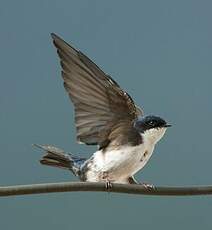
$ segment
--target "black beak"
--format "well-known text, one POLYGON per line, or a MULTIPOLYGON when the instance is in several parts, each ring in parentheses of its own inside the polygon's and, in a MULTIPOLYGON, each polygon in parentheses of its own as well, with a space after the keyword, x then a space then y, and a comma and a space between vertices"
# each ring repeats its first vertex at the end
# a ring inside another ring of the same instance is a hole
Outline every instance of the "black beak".
POLYGON ((171 127, 173 125, 169 124, 165 124, 164 127, 171 127))

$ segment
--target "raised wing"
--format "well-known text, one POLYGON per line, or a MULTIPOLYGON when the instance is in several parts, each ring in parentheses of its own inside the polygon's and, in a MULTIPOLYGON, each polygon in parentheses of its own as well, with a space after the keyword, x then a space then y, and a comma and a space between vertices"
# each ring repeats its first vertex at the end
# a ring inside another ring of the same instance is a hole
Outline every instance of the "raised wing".
POLYGON ((56 35, 52 34, 53 41, 61 61, 62 71, 62 76, 64 80, 64 86, 69 95, 70 98, 74 104, 75 110, 75 120, 77 132, 77 140, 86 144, 98 145, 102 148, 105 147, 115 138, 114 133, 118 135, 117 130, 127 131, 132 128, 132 123, 138 116, 142 115, 142 110, 135 105, 131 97, 124 91, 120 87, 112 78, 104 73, 100 68, 81 52, 76 50, 56 35))

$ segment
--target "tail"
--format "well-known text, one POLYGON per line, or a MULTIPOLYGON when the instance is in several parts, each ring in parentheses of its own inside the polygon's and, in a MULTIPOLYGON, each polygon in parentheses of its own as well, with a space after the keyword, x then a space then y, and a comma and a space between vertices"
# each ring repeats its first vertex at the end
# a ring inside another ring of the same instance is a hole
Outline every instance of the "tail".
POLYGON ((80 172, 81 165, 85 162, 86 159, 84 158, 72 156, 71 154, 66 153, 62 150, 56 147, 48 145, 41 145, 35 144, 33 145, 45 151, 45 154, 40 161, 41 164, 60 168, 67 169, 73 172, 74 175, 79 176, 80 172))

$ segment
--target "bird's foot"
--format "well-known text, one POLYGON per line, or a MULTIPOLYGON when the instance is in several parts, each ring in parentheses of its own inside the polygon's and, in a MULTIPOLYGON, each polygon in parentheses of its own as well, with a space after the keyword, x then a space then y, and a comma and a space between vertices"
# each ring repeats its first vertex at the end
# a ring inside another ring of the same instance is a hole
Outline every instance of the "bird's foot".
POLYGON ((144 183, 140 183, 140 185, 144 186, 146 189, 151 190, 155 189, 155 186, 152 184, 144 183))
POLYGON ((106 180, 105 186, 108 192, 109 191, 112 189, 112 183, 108 180, 106 180))
POLYGON ((112 184, 110 180, 109 181, 109 177, 108 172, 103 172, 102 179, 105 180, 105 186, 108 191, 110 191, 112 188, 112 184))

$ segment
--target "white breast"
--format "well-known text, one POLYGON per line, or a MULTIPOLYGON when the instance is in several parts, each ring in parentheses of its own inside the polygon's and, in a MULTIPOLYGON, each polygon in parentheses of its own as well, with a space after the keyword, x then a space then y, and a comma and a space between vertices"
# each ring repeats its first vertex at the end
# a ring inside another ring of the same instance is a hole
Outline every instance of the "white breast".
POLYGON ((107 152, 98 151, 93 154, 93 159, 90 165, 90 169, 87 175, 87 181, 101 181, 105 179, 105 175, 107 175, 107 179, 111 181, 121 182, 122 180, 126 181, 126 179, 133 175, 142 168, 146 164, 153 152, 153 147, 146 149, 143 144, 135 147, 128 147, 122 146, 124 147, 120 149, 107 152))

